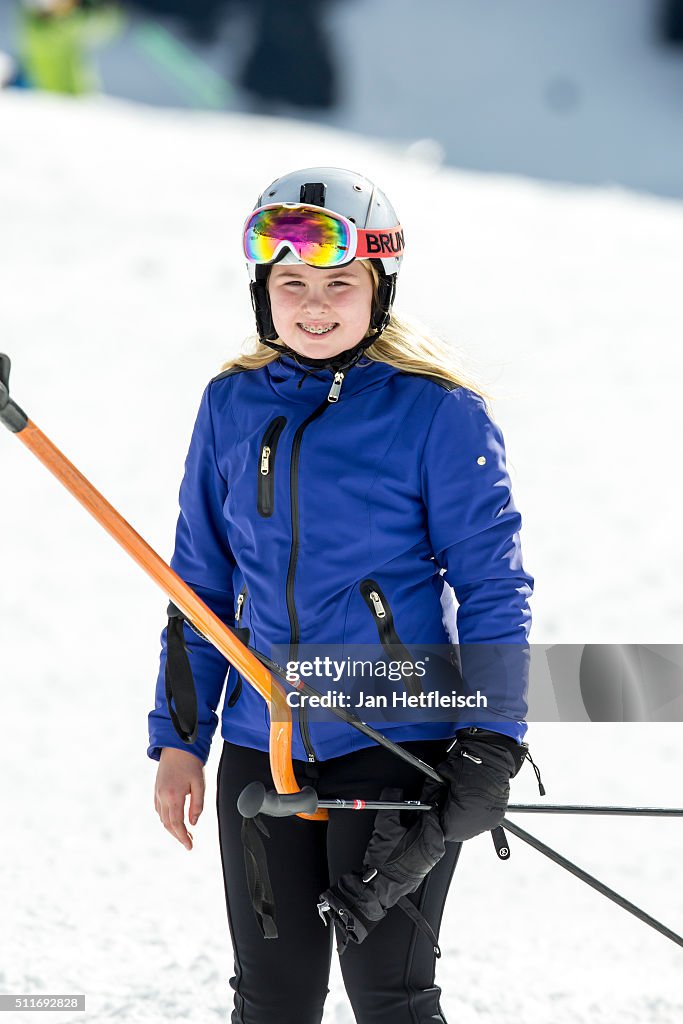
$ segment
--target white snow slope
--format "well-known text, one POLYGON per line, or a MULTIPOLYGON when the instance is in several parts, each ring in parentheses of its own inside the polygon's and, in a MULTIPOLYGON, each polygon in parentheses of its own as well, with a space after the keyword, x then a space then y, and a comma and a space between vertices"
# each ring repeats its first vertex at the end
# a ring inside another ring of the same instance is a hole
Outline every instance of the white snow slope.
MULTIPOLYGON (((184 456, 202 387, 253 327, 239 240, 242 221, 261 188, 275 175, 306 163, 360 168, 382 185, 399 210, 409 244, 398 303, 455 342, 497 398, 493 411, 505 432, 528 569, 536 578, 534 641, 541 643, 678 643, 681 637, 683 555, 679 541, 681 404, 680 278, 683 205, 620 191, 538 185, 525 180, 440 170, 392 147, 294 122, 152 111, 106 100, 75 102, 7 94, 0 96, 0 348, 13 358, 12 388, 16 401, 162 555, 170 557, 184 456)), ((59 1013, 55 1020, 207 1023, 229 1019, 231 962, 214 809, 218 738, 207 768, 208 793, 191 856, 163 830, 152 807, 155 764, 146 758, 146 718, 152 699, 166 599, 14 437, 0 433, 0 705, 3 800, 0 882, 0 992, 86 994, 87 1013, 59 1013)), ((437 976, 446 1017, 461 1024, 523 1019, 530 1024, 673 1024, 683 1019, 683 951, 514 838, 510 862, 498 863, 488 836, 465 847, 446 908, 437 976)), ((551 801, 681 805, 681 724, 533 724, 528 735, 551 801)), ((517 817, 518 822, 682 933, 681 820, 517 817)), ((335 960, 324 1024, 353 1021, 335 960)), ((515 801, 538 799, 529 766, 513 784, 515 801)))

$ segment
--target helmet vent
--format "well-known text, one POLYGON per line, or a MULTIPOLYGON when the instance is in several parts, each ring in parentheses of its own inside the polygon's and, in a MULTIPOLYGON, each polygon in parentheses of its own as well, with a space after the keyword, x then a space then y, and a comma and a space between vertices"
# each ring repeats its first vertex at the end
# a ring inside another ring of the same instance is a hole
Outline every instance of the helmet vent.
POLYGON ((355 190, 359 192, 363 191, 362 186, 358 185, 359 184, 354 184, 353 186, 354 190, 355 190))

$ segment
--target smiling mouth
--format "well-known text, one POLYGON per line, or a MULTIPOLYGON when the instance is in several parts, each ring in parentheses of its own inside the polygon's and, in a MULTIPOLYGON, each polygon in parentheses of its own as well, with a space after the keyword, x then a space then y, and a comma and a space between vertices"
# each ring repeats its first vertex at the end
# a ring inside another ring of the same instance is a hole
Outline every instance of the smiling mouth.
POLYGON ((325 335, 330 333, 339 325, 335 323, 325 327, 305 327, 302 323, 298 323, 298 327, 308 335, 319 336, 325 335))

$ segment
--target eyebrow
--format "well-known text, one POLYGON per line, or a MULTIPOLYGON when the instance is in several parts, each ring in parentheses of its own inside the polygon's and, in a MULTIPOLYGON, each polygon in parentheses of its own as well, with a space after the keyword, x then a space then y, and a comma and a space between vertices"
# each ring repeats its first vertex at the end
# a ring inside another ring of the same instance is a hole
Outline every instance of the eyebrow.
MULTIPOLYGON (((282 273, 278 274, 278 278, 291 277, 299 279, 303 279, 304 275, 294 267, 290 269, 283 268, 282 273)), ((339 277, 343 277, 352 278, 356 276, 346 268, 341 268, 334 273, 329 275, 330 279, 335 279, 339 277)))

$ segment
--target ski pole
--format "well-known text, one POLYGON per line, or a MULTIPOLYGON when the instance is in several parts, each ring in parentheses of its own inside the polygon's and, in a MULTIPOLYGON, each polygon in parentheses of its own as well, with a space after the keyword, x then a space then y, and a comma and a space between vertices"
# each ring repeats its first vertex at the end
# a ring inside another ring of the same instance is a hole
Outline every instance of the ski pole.
POLYGON ((511 833, 516 836, 618 905, 678 945, 683 947, 683 937, 670 929, 562 855, 506 818, 504 818, 502 824, 511 833))
MULTIPOLYGON (((317 808, 362 810, 387 809, 391 805, 368 801, 318 801, 316 791, 311 787, 305 787, 292 798, 266 790, 262 783, 256 782, 245 787, 238 800, 238 808, 244 817, 253 817, 260 813, 270 816, 284 816, 295 813, 299 810, 317 808)), ((506 819, 501 823, 512 833, 632 914, 679 945, 683 945, 683 939, 666 926, 526 831, 506 819)), ((627 815, 683 816, 683 809, 634 807, 598 805, 557 805, 509 804, 507 812, 627 815)), ((367 731, 386 747, 412 763, 430 778, 443 782, 437 772, 430 766, 409 756, 404 758, 407 752, 368 726, 367 731)), ((494 830, 492 834, 499 856, 503 859, 509 858, 509 849, 498 831, 494 830)), ((257 657, 276 675, 286 680, 285 670, 270 659, 256 652, 257 657)), ((333 707, 332 711, 357 728, 365 726, 353 713, 333 707)), ((396 805, 398 809, 431 810, 431 805, 415 802, 404 802, 396 805)), ((317 692, 306 683, 296 683, 307 693, 317 692)))
POLYGON ((537 804, 509 804, 507 810, 511 812, 565 814, 598 815, 650 816, 679 817, 683 816, 683 808, 637 807, 602 805, 550 805, 545 806, 537 804))
MULTIPOLYGON (((246 786, 238 799, 238 808, 245 818, 253 817, 260 813, 278 817, 296 813, 300 809, 322 808, 363 810, 386 809, 391 805, 368 801, 317 801, 317 795, 313 787, 305 787, 291 798, 266 789, 259 781, 246 786)), ((509 858, 509 849, 503 830, 503 825, 513 834, 642 921, 679 945, 683 946, 682 937, 538 839, 505 818, 499 827, 491 832, 500 859, 505 860, 509 858)), ((669 808, 628 807, 615 805, 568 805, 508 804, 507 812, 664 816, 683 816, 683 809, 669 808)), ((344 709, 331 708, 330 710, 356 728, 364 728, 385 747, 411 763, 429 777, 440 782, 444 781, 435 770, 360 721, 356 716, 344 709)), ((253 653, 278 677, 286 681, 286 672, 280 665, 258 652, 253 653)), ((396 805, 399 809, 432 810, 431 805, 414 802, 404 802, 396 805)), ((298 681, 295 686, 308 693, 317 693, 307 684, 298 681)))
POLYGON ((238 809, 244 818, 252 818, 261 813, 273 817, 286 817, 303 811, 311 813, 320 808, 351 810, 432 810, 431 805, 417 801, 388 801, 352 799, 318 799, 318 795, 313 787, 305 786, 296 794, 279 794, 273 791, 267 791, 265 785, 259 781, 254 781, 246 786, 239 795, 237 803, 238 809))

